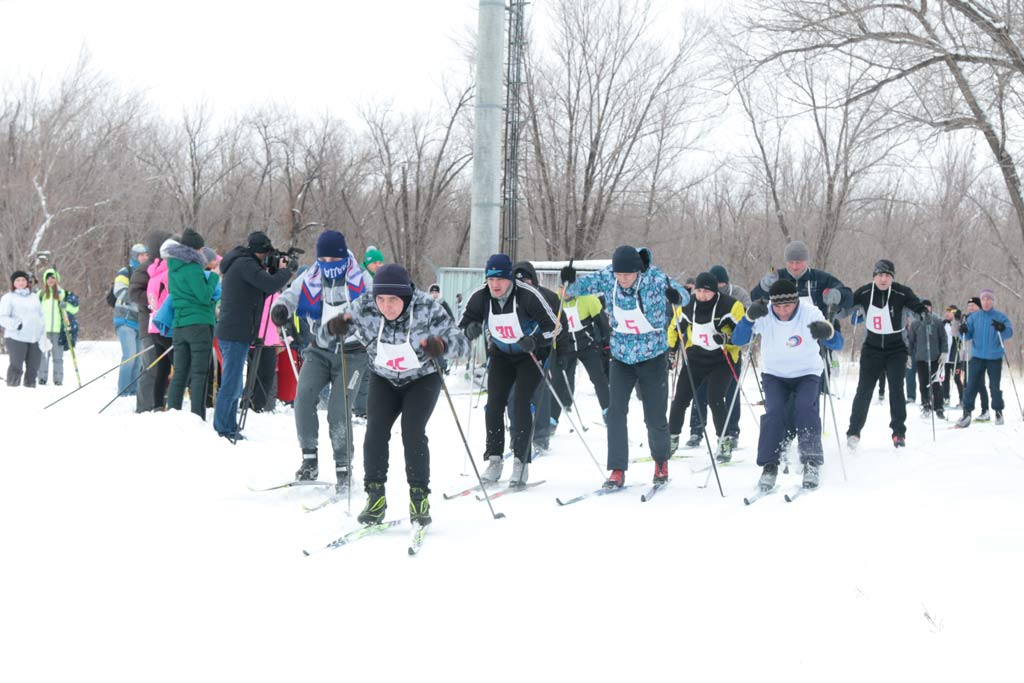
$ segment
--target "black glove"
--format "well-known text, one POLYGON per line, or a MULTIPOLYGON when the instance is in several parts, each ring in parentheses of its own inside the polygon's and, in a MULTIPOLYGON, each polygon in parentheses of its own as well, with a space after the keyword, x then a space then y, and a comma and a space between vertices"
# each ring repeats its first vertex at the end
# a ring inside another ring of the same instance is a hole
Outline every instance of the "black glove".
POLYGON ((746 309, 746 316, 749 320, 753 321, 768 315, 768 306, 764 303, 760 301, 755 301, 746 309))
POLYGON ((442 339, 437 336, 430 336, 420 342, 427 356, 434 359, 440 358, 444 353, 445 349, 445 345, 442 339))
POLYGON ((21 331, 23 327, 23 323, 19 322, 18 327, 17 325, 16 331, 21 331))
POLYGON ((677 290, 672 287, 668 287, 665 293, 666 299, 674 306, 679 305, 682 300, 681 294, 677 290))
POLYGON ((577 271, 572 265, 568 265, 561 268, 560 274, 561 282, 570 284, 575 283, 577 271))
POLYGON ((826 340, 832 337, 834 330, 831 324, 826 321, 815 321, 808 326, 812 337, 816 340, 826 340))
POLYGON ((522 350, 527 353, 533 353, 537 346, 537 342, 533 336, 527 335, 520 339, 518 343, 522 350))
POLYGON ((468 323, 464 329, 465 336, 471 341, 473 341, 479 337, 482 333, 482 323, 474 321, 468 323))
POLYGON ((960 324, 960 333, 965 335, 968 331, 968 327, 966 323, 967 322, 964 322, 960 324))
POLYGON ((286 306, 278 304, 271 308, 271 319, 275 326, 281 327, 286 325, 289 320, 289 315, 286 306))
POLYGON ((351 317, 346 317, 346 314, 341 314, 328 321, 327 326, 328 332, 332 335, 340 337, 346 336, 350 326, 351 317))
POLYGON ((642 265, 642 272, 647 272, 651 264, 651 253, 649 249, 644 247, 638 250, 642 265))
POLYGON ((722 345, 726 344, 727 341, 725 335, 719 332, 717 332, 712 334, 712 339, 715 344, 722 345))
POLYGON ((1005 324, 997 320, 992 320, 992 326, 997 332, 1002 333, 1005 329, 1005 324))

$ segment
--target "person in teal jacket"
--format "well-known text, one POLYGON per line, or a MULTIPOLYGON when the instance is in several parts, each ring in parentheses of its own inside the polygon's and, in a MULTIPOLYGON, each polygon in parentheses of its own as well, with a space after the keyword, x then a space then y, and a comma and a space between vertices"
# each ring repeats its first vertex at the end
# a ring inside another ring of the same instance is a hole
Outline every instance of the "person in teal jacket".
POLYGON ((1009 318, 1002 312, 994 308, 994 292, 990 289, 983 289, 980 294, 981 310, 971 313, 961 325, 960 330, 964 339, 972 341, 972 355, 968 365, 968 381, 963 404, 963 415, 956 425, 959 429, 970 426, 975 397, 981 386, 986 372, 990 381, 991 405, 995 412, 995 425, 1002 425, 1004 421, 1003 417, 1004 401, 1000 387, 1002 360, 1006 352, 1002 341, 1012 337, 1013 331, 1009 318))
POLYGON ((173 358, 174 375, 168 391, 168 407, 179 411, 182 407, 186 382, 190 393, 191 412, 205 420, 205 400, 215 322, 215 293, 219 285, 219 274, 205 270, 205 258, 200 251, 205 243, 200 234, 193 230, 185 229, 180 242, 169 241, 164 244, 161 255, 168 263, 168 287, 173 300, 172 338, 174 347, 173 358))

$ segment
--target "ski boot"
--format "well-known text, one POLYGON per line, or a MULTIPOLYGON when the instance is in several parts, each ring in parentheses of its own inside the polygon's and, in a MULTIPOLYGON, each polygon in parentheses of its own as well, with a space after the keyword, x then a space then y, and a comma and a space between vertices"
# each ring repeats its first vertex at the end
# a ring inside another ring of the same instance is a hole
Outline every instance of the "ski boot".
POLYGON ((699 448, 701 444, 702 438, 701 432, 696 434, 691 434, 689 438, 685 444, 685 448, 690 449, 699 448))
POLYGON ((808 489, 813 489, 818 487, 819 481, 819 465, 809 463, 805 463, 804 468, 802 484, 803 488, 808 489))
POLYGON ((367 499, 364 507, 357 518, 358 522, 365 525, 370 525, 379 524, 383 522, 387 507, 384 484, 377 482, 369 482, 365 484, 365 491, 367 495, 367 499))
POLYGON ((847 446, 850 451, 856 451, 859 445, 860 437, 859 435, 847 435, 847 446))
POLYGON ((309 451, 304 448, 302 464, 295 474, 296 481, 315 481, 318 477, 318 460, 316 450, 309 451))
POLYGON ((1001 410, 995 410, 995 417, 994 424, 998 426, 1004 425, 1004 421, 1003 414, 1001 410))
POLYGON ((509 483, 509 488, 524 488, 528 480, 528 474, 529 464, 517 458, 514 461, 512 474, 509 483))
POLYGON ((680 437, 678 434, 670 434, 670 456, 675 454, 678 449, 680 437))
POLYGON ((769 463, 763 467, 762 474, 758 483, 758 487, 761 491, 766 492, 771 491, 775 486, 778 473, 778 463, 769 463))
POLYGON ((991 420, 990 412, 987 410, 981 412, 977 419, 978 422, 987 422, 991 420))
POLYGON ((428 497, 428 489, 421 487, 410 487, 410 522, 422 526, 428 526, 432 521, 430 514, 430 507, 428 497))
POLYGON ((734 439, 730 436, 724 436, 719 440, 718 449, 718 453, 716 458, 719 463, 727 463, 731 461, 733 448, 734 448, 734 439))
POLYGON ((348 466, 336 466, 336 479, 335 490, 336 494, 342 494, 347 490, 350 484, 350 474, 348 466))
POLYGON ((654 484, 659 484, 667 482, 669 477, 668 472, 668 460, 660 462, 656 462, 655 465, 654 475, 652 480, 654 484))
POLYGON ((481 475, 481 479, 484 484, 493 483, 497 482, 501 477, 503 466, 503 455, 489 455, 487 459, 488 461, 488 466, 481 475))
POLYGON ((955 428, 966 428, 970 426, 972 420, 970 412, 964 411, 964 412, 960 420, 955 423, 955 428))
POLYGON ((892 437, 893 444, 895 448, 902 448, 906 446, 905 436, 897 435, 894 434, 892 437))
POLYGON ((38 385, 43 386, 47 385, 47 379, 43 378, 41 378, 37 380, 38 385))
POLYGON ((612 471, 609 477, 601 487, 605 489, 611 489, 622 488, 624 484, 624 477, 625 473, 624 470, 617 470, 612 470, 612 471))

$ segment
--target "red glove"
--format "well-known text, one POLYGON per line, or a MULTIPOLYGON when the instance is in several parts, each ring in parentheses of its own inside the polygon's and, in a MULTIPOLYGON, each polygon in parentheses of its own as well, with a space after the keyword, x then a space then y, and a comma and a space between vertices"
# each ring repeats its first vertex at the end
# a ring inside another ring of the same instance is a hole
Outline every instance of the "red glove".
POLYGON ((442 339, 437 336, 429 336, 421 341, 421 346, 424 350, 427 356, 433 359, 440 358, 444 353, 445 349, 445 345, 442 339))

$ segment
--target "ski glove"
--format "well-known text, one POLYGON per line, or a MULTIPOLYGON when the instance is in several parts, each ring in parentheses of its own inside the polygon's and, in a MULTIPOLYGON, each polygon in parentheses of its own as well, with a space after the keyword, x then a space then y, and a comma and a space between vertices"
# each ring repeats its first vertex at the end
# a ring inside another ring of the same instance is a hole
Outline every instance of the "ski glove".
POLYGON ((575 282, 577 273, 576 269, 570 265, 561 268, 560 274, 561 282, 571 284, 575 282))
POLYGON ((471 341, 477 339, 482 333, 482 323, 474 321, 468 323, 464 329, 465 336, 471 341))
POLYGON ((828 288, 823 291, 823 300, 825 304, 836 306, 840 304, 842 296, 839 290, 834 288, 828 288))
POLYGON ((746 309, 746 316, 749 320, 753 321, 768 315, 768 309, 767 305, 760 301, 755 301, 746 309))
POLYGON ((537 343, 534 337, 527 335, 520 339, 518 342, 519 345, 522 350, 527 353, 533 353, 537 347, 537 343))
POLYGON ((332 335, 340 337, 346 336, 350 326, 351 318, 346 316, 348 314, 341 314, 328 321, 327 326, 328 332, 332 335))
POLYGON ((275 326, 281 327, 286 325, 290 316, 289 315, 286 306, 278 304, 271 308, 271 319, 275 326))
POLYGON ((427 356, 434 359, 440 358, 444 353, 445 349, 445 345, 442 339, 437 336, 430 336, 421 341, 421 345, 424 349, 427 356))
POLYGON ((1005 324, 997 320, 992 320, 992 326, 997 332, 1002 333, 1005 329, 1005 324))
POLYGON ((647 272, 651 264, 652 259, 650 250, 645 247, 638 249, 638 251, 642 264, 642 268, 641 272, 647 272))
POLYGON ((725 345, 727 342, 726 336, 721 333, 715 332, 717 333, 712 334, 712 339, 715 344, 721 345, 725 345))
POLYGON ((864 309, 858 305, 853 311, 851 318, 851 323, 855 326, 859 324, 865 320, 866 315, 864 309))
POLYGON ((831 324, 826 321, 814 321, 808 326, 812 337, 816 340, 823 341, 831 338, 834 333, 834 330, 831 324))
POLYGON ((962 322, 960 326, 960 334, 965 335, 966 335, 968 331, 968 327, 966 322, 962 322))
POLYGON ((773 270, 765 274, 760 281, 760 286, 765 293, 767 294, 771 287, 778 279, 778 273, 773 270))
POLYGON ((669 287, 665 291, 666 299, 674 306, 679 305, 682 300, 681 294, 675 288, 669 287))

